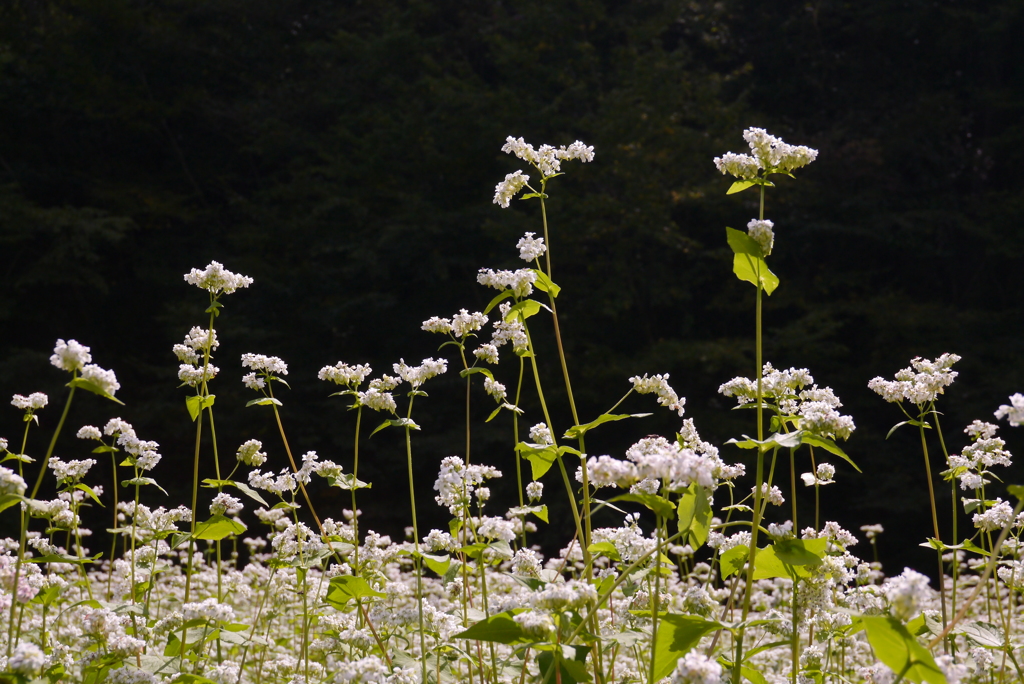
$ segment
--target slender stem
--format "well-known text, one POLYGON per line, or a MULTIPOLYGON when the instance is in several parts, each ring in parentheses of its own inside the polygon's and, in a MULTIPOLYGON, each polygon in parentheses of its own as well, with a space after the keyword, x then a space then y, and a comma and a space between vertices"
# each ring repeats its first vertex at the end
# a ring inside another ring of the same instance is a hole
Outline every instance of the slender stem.
MULTIPOLYGON (((933 530, 936 541, 941 541, 938 524, 936 503, 928 450, 923 424, 920 424, 919 430, 924 458, 933 526, 933 530)), ((943 625, 945 627, 948 621, 945 592, 944 569, 942 558, 942 549, 937 549, 938 565, 938 577, 943 625)), ((944 643, 943 651, 947 652, 948 646, 944 643)))
POLYGON ((353 572, 358 575, 359 569, 359 547, 358 512, 356 500, 357 496, 357 488, 359 460, 359 442, 361 422, 361 414, 363 406, 360 404, 357 409, 357 413, 354 444, 354 459, 351 489, 352 522, 354 542, 354 547, 353 572))
MULTIPOLYGON (((417 590, 418 629, 419 633, 421 672, 422 682, 427 682, 427 673, 423 608, 422 565, 419 544, 420 539, 416 511, 414 476, 411 443, 411 428, 406 424, 405 435, 410 500, 413 528, 413 541, 415 553, 414 560, 417 590)), ((407 420, 411 421, 411 416, 415 395, 410 395, 407 416, 407 420)))

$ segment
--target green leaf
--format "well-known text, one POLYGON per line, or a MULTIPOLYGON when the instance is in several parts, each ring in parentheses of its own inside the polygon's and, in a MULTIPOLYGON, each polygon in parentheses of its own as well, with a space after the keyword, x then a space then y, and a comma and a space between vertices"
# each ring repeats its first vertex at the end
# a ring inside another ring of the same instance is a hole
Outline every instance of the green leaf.
POLYGON ((180 673, 170 684, 217 684, 212 680, 200 675, 185 673, 180 673))
POLYGON ((662 616, 659 620, 653 655, 654 659, 654 680, 660 680, 670 674, 675 668, 678 660, 693 648, 703 636, 722 627, 721 623, 706 620, 697 616, 668 613, 662 616))
POLYGON ((373 590, 364 578, 354 576, 336 576, 330 580, 330 587, 324 601, 339 608, 344 608, 351 600, 363 598, 386 598, 386 594, 373 590))
POLYGON ((512 609, 489 617, 476 623, 463 632, 453 635, 453 638, 493 642, 505 644, 524 643, 530 643, 534 640, 527 636, 522 627, 514 621, 513 616, 526 609, 512 609))
POLYGON ((18 504, 23 501, 29 501, 25 497, 15 494, 4 494, 0 496, 0 512, 18 504))
POLYGON ((902 673, 907 680, 918 683, 927 682, 931 684, 947 684, 947 680, 936 664, 932 656, 900 622, 891 616, 862 616, 860 619, 865 628, 869 642, 877 658, 891 669, 898 674, 902 673))
POLYGON ((770 296, 779 284, 779 279, 768 267, 765 261, 760 247, 756 241, 747 234, 735 229, 727 228, 727 240, 734 253, 733 271, 739 279, 757 286, 759 281, 765 292, 770 296))
POLYGON ((329 485, 345 490, 361 489, 366 488, 372 488, 372 483, 368 483, 358 479, 354 474, 346 473, 337 478, 330 478, 329 485))
POLYGON ((449 568, 451 561, 450 557, 447 555, 433 555, 423 553, 421 556, 425 565, 439 576, 443 577, 449 568))
POLYGON ((1007 488, 1008 492, 1019 500, 1024 500, 1024 485, 1008 485, 1007 488))
POLYGON ((775 542, 772 547, 776 556, 784 563, 791 566, 805 566, 816 567, 821 564, 826 553, 828 538, 817 538, 815 539, 786 539, 775 542))
POLYGON ((119 450, 113 447, 105 445, 100 446, 95 448, 90 452, 95 454, 104 453, 115 453, 119 450))
POLYGON ((558 455, 558 450, 554 445, 540 446, 536 446, 523 442, 516 445, 515 449, 521 456, 529 460, 531 467, 532 479, 535 481, 540 479, 553 465, 558 455))
POLYGON ((639 503, 643 505, 660 517, 667 519, 675 519, 676 507, 667 499, 658 495, 641 493, 635 494, 631 493, 614 497, 608 501, 627 501, 639 503))
POLYGON ((593 556, 604 556, 615 562, 621 561, 621 557, 613 543, 605 541, 592 543, 588 548, 588 553, 593 556))
POLYGON ((98 498, 95 492, 87 485, 83 483, 78 483, 71 488, 86 492, 87 495, 97 504, 102 507, 104 507, 98 498))
POLYGON ((860 473, 862 471, 842 449, 831 439, 826 438, 811 434, 807 432, 802 432, 801 441, 803 444, 807 444, 811 446, 816 446, 821 448, 828 452, 838 456, 847 462, 860 473))
POLYGON ((68 386, 82 389, 108 399, 124 406, 124 403, 116 398, 111 394, 107 392, 100 386, 84 378, 78 377, 69 382, 68 386))
POLYGON ((571 439, 582 437, 588 431, 604 423, 618 421, 633 417, 637 418, 650 416, 652 413, 639 413, 637 414, 603 414, 593 421, 583 425, 576 425, 568 429, 564 434, 564 438, 571 439))
POLYGON ((246 407, 257 405, 272 405, 283 406, 282 402, 275 398, 267 397, 252 400, 246 403, 246 407))
POLYGON ((469 376, 473 374, 482 374, 489 378, 493 381, 494 379, 492 372, 488 369, 483 367, 475 367, 468 368, 460 371, 460 377, 464 378, 469 376))
POLYGON ((240 534, 246 531, 246 526, 239 522, 218 514, 213 516, 208 520, 203 522, 197 523, 194 535, 194 539, 211 540, 215 541, 223 539, 234 534, 240 534))
POLYGON ((512 296, 513 294, 511 290, 506 289, 492 299, 490 303, 485 308, 483 312, 484 314, 488 314, 491 310, 504 300, 512 296))
POLYGON ((534 284, 539 290, 549 293, 552 298, 557 298, 561 288, 551 280, 542 270, 536 269, 530 269, 535 273, 537 277, 534 284))
POLYGON ((916 420, 908 420, 900 422, 894 425, 886 435, 886 440, 900 427, 904 425, 910 425, 924 428, 925 429, 931 429, 931 427, 928 423, 916 420))
POLYGON ((574 646, 562 645, 558 651, 546 650, 538 654, 537 662, 543 677, 541 684, 574 684, 591 681, 591 677, 584 663, 589 652, 589 646, 574 646))
POLYGON ((988 648, 1002 649, 1007 643, 1004 635, 1001 629, 995 625, 986 622, 976 621, 957 626, 952 632, 956 634, 963 634, 979 645, 988 648))
POLYGON ((729 195, 738 193, 757 184, 755 181, 745 180, 740 180, 732 183, 726 194, 729 195))
POLYGON ((693 482, 685 490, 677 505, 678 525, 678 532, 687 531, 686 540, 695 551, 705 544, 709 535, 713 511, 705 488, 693 482))
POLYGON ((799 446, 801 442, 803 431, 796 431, 788 433, 774 433, 761 442, 744 434, 744 441, 732 439, 727 440, 726 444, 732 444, 740 448, 747 449, 753 449, 762 447, 766 450, 770 448, 795 448, 799 446))
POLYGON ((749 551, 748 545, 738 545, 728 550, 721 555, 720 561, 722 578, 725 579, 742 569, 746 562, 749 551))
POLYGON ((230 486, 235 487, 249 497, 265 506, 270 506, 258 492, 248 485, 247 483, 229 480, 203 479, 202 481, 204 488, 221 488, 230 486))
POLYGON ((203 409, 214 405, 216 395, 209 395, 205 397, 198 395, 194 395, 186 398, 186 406, 191 418, 193 422, 197 420, 203 409))
POLYGON ((37 563, 60 563, 77 564, 79 565, 97 562, 103 553, 98 553, 92 557, 79 557, 66 554, 46 554, 26 559, 22 562, 37 563))
POLYGON ((524 320, 538 313, 543 305, 534 300, 527 299, 519 302, 511 307, 508 313, 505 317, 505 322, 512 322, 520 318, 524 320))
POLYGON ((763 674, 749 666, 743 665, 740 668, 741 674, 751 682, 751 684, 768 684, 766 679, 763 674))
POLYGON ((168 494, 153 478, 145 477, 138 477, 122 481, 121 484, 124 487, 150 485, 154 486, 166 495, 168 494))
POLYGON ((419 430, 420 428, 415 422, 407 418, 398 418, 396 419, 391 419, 387 420, 376 428, 370 434, 371 437, 378 432, 389 426, 402 427, 407 427, 410 429, 419 430))

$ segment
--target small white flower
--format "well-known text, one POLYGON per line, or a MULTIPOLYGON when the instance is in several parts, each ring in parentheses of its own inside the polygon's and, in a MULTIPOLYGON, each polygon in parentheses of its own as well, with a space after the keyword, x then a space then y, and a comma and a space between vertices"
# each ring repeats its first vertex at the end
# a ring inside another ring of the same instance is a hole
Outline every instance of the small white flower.
POLYGON ((534 238, 534 232, 526 232, 523 238, 518 241, 517 246, 520 252, 520 258, 528 262, 533 262, 545 253, 547 248, 544 242, 544 238, 534 238))
POLYGON ((87 425, 79 429, 76 435, 77 438, 82 439, 102 440, 102 434, 98 427, 87 425))
POLYGON ((543 488, 543 483, 534 481, 526 485, 526 494, 530 502, 537 502, 542 498, 543 488))
POLYGON ((37 410, 46 406, 48 402, 48 398, 45 393, 35 392, 26 397, 19 394, 13 395, 12 401, 12 405, 19 409, 26 410, 37 410))
POLYGON ((676 412, 681 418, 684 413, 685 398, 680 399, 668 383, 669 374, 658 374, 649 378, 645 373, 644 377, 636 376, 629 378, 634 390, 640 394, 656 393, 658 397, 658 403, 676 412))
POLYGON ((42 650, 36 645, 28 642, 21 642, 15 648, 8 663, 9 670, 16 673, 27 677, 31 677, 39 674, 46 662, 46 657, 42 650))
POLYGON ((491 379, 492 378, 485 377, 484 382, 484 388, 486 393, 495 398, 500 404, 506 397, 506 387, 502 384, 491 379))
POLYGON ((267 454, 261 451, 262 443, 258 440, 252 439, 243 443, 238 449, 236 455, 236 459, 244 464, 257 467, 262 465, 267 460, 267 454))
POLYGON ((236 274, 224 269, 223 265, 216 261, 212 261, 204 270, 193 269, 183 277, 185 281, 207 291, 216 296, 222 294, 230 294, 239 288, 246 288, 254 282, 252 278, 242 275, 236 274))
POLYGON ((92 361, 89 347, 80 344, 74 340, 69 340, 65 343, 64 339, 58 339, 54 350, 54 354, 50 357, 51 364, 63 370, 71 372, 82 369, 84 365, 92 361))
POLYGON ((774 242, 773 222, 769 220, 761 220, 753 219, 747 224, 748 235, 757 242, 761 249, 763 257, 771 254, 774 242))
POLYGON ((108 395, 113 396, 120 387, 115 374, 112 370, 106 370, 96 365, 87 365, 82 368, 81 379, 88 381, 95 385, 104 393, 108 395))
POLYGON ((544 423, 538 423, 531 428, 529 432, 530 438, 534 444, 549 445, 554 444, 551 432, 547 425, 544 423))
POLYGON ((360 364, 352 366, 339 361, 335 366, 325 366, 319 372, 317 377, 321 380, 328 380, 340 385, 345 385, 351 387, 360 385, 372 371, 370 365, 360 364))
POLYGON ((497 347, 491 343, 483 343, 473 352, 476 357, 490 364, 497 364, 499 360, 499 355, 497 347))
POLYGON ((510 200, 526 186, 529 180, 529 176, 525 175, 520 169, 506 175, 505 180, 496 185, 493 202, 503 208, 509 208, 510 200))
POLYGON ((1011 426, 1020 426, 1024 421, 1024 395, 1017 393, 1009 397, 1010 405, 1001 405, 994 415, 998 420, 1007 417, 1011 426))

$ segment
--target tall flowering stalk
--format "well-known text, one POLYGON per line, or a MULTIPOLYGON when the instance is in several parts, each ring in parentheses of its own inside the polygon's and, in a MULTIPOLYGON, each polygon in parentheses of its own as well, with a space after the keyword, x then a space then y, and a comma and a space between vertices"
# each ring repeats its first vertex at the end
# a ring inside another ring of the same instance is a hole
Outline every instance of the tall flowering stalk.
MULTIPOLYGON (((749 612, 759 529, 761 525, 765 454, 771 446, 765 443, 763 414, 762 293, 771 294, 779 284, 778 278, 769 270, 765 260, 774 247, 774 224, 764 218, 765 188, 774 186, 767 178, 773 174, 791 175, 793 171, 814 161, 818 154, 816 150, 803 146, 793 146, 759 128, 749 128, 742 134, 752 154, 737 154, 730 152, 713 160, 720 173, 738 178, 730 187, 727 194, 733 194, 755 186, 759 188, 759 216, 748 223, 746 234, 727 227, 728 242, 735 255, 733 269, 739 279, 754 284, 756 288, 755 323, 756 414, 757 450, 754 496, 754 509, 747 562, 746 584, 743 598, 742 620, 746 621, 749 612)), ((743 658, 743 627, 736 636, 736 651, 733 666, 733 682, 740 683, 743 658)))

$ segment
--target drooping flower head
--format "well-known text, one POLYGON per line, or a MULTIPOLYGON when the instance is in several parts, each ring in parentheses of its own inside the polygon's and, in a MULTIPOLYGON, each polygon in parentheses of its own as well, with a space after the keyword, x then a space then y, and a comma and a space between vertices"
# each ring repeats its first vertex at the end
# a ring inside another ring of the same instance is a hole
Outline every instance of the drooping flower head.
POLYGON ((771 173, 789 173, 810 163, 816 159, 818 151, 809 147, 789 145, 780 139, 767 133, 764 129, 752 127, 745 130, 743 136, 751 150, 751 154, 737 154, 730 152, 714 159, 715 165, 723 175, 732 175, 741 180, 751 180, 757 178, 763 172, 763 177, 771 173))

